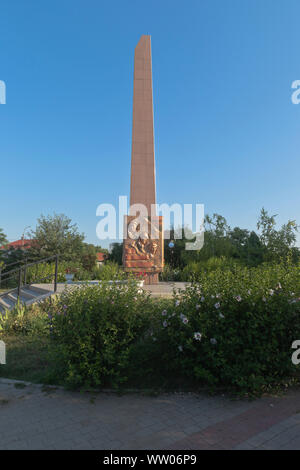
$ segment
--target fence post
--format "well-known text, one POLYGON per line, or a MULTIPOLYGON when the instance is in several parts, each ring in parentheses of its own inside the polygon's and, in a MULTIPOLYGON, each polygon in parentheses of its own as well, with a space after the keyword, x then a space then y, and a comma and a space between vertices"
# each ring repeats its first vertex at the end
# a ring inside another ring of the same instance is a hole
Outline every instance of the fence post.
POLYGON ((24 275, 24 285, 26 285, 27 279, 27 257, 25 260, 24 275))
POLYGON ((18 299, 19 301, 21 291, 22 279, 22 268, 19 268, 19 272, 18 287, 18 292, 17 290, 18 294, 16 295, 18 295, 18 299))
POLYGON ((56 255, 55 262, 55 271, 54 286, 54 292, 58 291, 57 290, 57 285, 58 269, 58 255, 56 255))

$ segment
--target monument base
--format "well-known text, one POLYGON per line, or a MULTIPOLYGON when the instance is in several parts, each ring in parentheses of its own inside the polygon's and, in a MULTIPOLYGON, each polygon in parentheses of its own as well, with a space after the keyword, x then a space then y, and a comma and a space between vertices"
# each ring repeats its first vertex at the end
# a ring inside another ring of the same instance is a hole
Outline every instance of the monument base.
POLYGON ((126 272, 128 272, 136 276, 138 280, 140 280, 144 281, 144 284, 147 285, 158 284, 159 282, 159 272, 145 272, 141 273, 140 270, 134 269, 136 270, 134 270, 126 268, 123 270, 126 272))
POLYGON ((163 220, 162 216, 146 217, 139 220, 134 216, 125 216, 124 226, 125 228, 123 250, 123 266, 125 271, 133 273, 138 278, 144 281, 145 284, 157 284, 159 281, 159 273, 163 271, 164 262, 163 253, 164 244, 163 239, 163 220), (144 239, 140 236, 136 236, 136 232, 141 231, 141 223, 143 223, 144 235, 144 239))
POLYGON ((159 274, 157 273, 149 273, 144 277, 145 285, 159 284, 159 274))

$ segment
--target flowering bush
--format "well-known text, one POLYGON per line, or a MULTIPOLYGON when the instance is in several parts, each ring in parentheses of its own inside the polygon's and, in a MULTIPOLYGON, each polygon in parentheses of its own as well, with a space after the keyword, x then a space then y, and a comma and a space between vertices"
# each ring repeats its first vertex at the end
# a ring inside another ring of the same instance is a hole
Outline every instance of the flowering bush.
POLYGON ((135 370, 143 369, 143 374, 147 370, 154 375, 159 367, 161 376, 176 374, 213 387, 219 386, 234 389, 243 392, 259 393, 290 378, 294 377, 297 369, 291 362, 291 345, 294 340, 300 338, 300 268, 288 266, 277 266, 253 269, 237 268, 235 272, 216 270, 175 296, 171 304, 152 320, 152 328, 147 347, 143 344, 133 353, 133 360, 137 362, 135 370))
POLYGON ((137 287, 136 280, 132 279, 127 285, 85 285, 67 290, 55 300, 47 300, 43 304, 25 309, 21 306, 1 318, 0 329, 3 333, 47 335, 51 337, 50 349, 57 376, 51 378, 52 383, 62 383, 74 386, 118 386, 127 382, 141 387, 159 385, 168 386, 189 384, 234 390, 240 393, 260 394, 275 386, 296 381, 300 366, 293 365, 291 344, 300 337, 300 269, 295 266, 280 264, 276 266, 262 266, 252 269, 237 267, 232 271, 217 269, 202 275, 184 291, 178 292, 170 299, 155 299, 137 287))

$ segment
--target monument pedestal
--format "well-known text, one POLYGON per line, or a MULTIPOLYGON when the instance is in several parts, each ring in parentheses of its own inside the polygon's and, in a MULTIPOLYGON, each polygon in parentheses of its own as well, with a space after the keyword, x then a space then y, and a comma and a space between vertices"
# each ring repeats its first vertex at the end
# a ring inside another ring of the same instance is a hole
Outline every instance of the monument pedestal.
POLYGON ((126 216, 124 221, 125 235, 123 253, 123 264, 125 272, 131 272, 147 284, 157 284, 159 281, 159 272, 162 272, 164 256, 163 253, 163 217, 160 216, 144 221, 144 230, 140 234, 140 223, 134 221, 138 219, 134 216, 126 216))

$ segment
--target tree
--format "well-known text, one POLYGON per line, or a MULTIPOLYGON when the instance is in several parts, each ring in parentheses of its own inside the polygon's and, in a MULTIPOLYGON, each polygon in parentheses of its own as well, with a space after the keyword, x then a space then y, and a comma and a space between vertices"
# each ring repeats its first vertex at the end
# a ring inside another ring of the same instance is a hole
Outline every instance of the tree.
POLYGON ((247 254, 247 262, 248 266, 257 266, 264 261, 264 248, 260 240, 258 235, 253 231, 252 230, 248 239, 247 254))
POLYGON ((91 272, 96 266, 97 257, 96 253, 97 253, 96 247, 92 244, 88 244, 84 243, 83 246, 81 256, 81 263, 84 269, 91 272))
POLYGON ((71 219, 62 214, 59 215, 55 214, 52 216, 48 215, 47 217, 41 215, 37 222, 36 230, 31 232, 31 236, 34 241, 33 245, 30 251, 31 256, 38 258, 46 258, 58 254, 61 261, 77 261, 80 257, 83 251, 83 246, 84 235, 79 233, 78 230, 77 225, 72 223, 71 219))
MULTIPOLYGON (((123 243, 114 242, 112 246, 112 250, 109 257, 110 260, 120 265, 122 265, 123 246, 123 243)), ((102 249, 101 251, 103 251, 102 249)))
POLYGON ((0 247, 4 245, 8 242, 7 238, 2 229, 0 227, 0 247))
MULTIPOLYGON (((262 208, 259 219, 257 223, 257 227, 260 232, 260 240, 264 248, 264 257, 266 261, 272 261, 278 259, 278 257, 286 257, 290 252, 295 251, 296 235, 298 231, 298 226, 295 220, 290 220, 278 230, 275 229, 277 215, 269 216, 267 211, 263 208, 262 208)), ((298 252, 300 251, 296 248, 298 252)))

